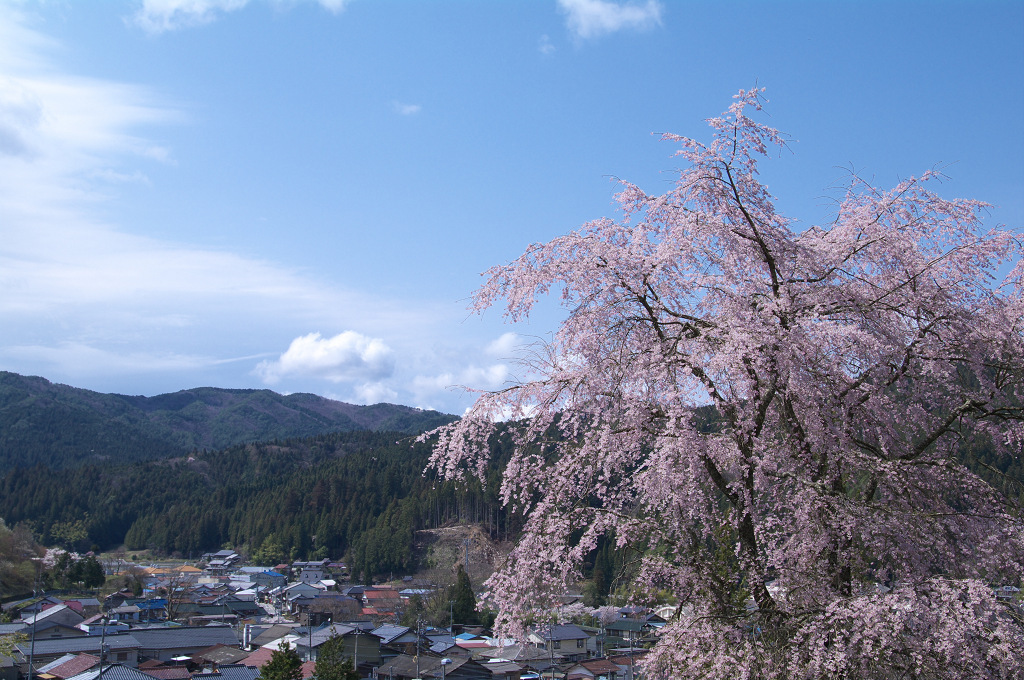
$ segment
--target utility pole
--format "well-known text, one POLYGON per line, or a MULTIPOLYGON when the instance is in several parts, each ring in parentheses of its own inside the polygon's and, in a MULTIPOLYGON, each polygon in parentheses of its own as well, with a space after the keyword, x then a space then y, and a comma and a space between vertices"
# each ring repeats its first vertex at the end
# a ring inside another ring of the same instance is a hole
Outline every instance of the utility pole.
POLYGON ((312 647, 312 611, 311 604, 307 610, 307 623, 309 644, 307 656, 307 661, 311 661, 313 648, 312 647))
MULTIPOLYGON (((29 680, 34 680, 34 671, 33 667, 35 634, 37 622, 37 618, 41 610, 38 600, 36 603, 37 609, 36 613, 33 617, 30 648, 29 663, 29 680)), ((36 567, 36 576, 33 585, 33 598, 37 595, 40 565, 38 559, 33 560, 36 567)))
POLYGON ((549 656, 550 670, 552 678, 554 677, 554 669, 553 654, 554 646, 553 627, 550 623, 548 626, 548 640, 549 656))
POLYGON ((38 615, 38 610, 36 614, 33 618, 31 637, 29 661, 29 680, 34 680, 34 672, 33 668, 34 650, 36 623, 36 618, 38 615))
POLYGON ((417 618, 416 635, 416 652, 415 656, 416 670, 416 677, 418 680, 421 676, 420 671, 420 660, 419 656, 420 648, 420 632, 422 619, 417 618))
POLYGON ((629 652, 630 656, 630 680, 633 680, 634 676, 633 652, 634 640, 634 632, 629 630, 630 648, 629 652))
POLYGON ((98 680, 102 680, 104 671, 105 651, 105 637, 107 618, 104 616, 100 618, 101 626, 100 663, 100 665, 98 680))

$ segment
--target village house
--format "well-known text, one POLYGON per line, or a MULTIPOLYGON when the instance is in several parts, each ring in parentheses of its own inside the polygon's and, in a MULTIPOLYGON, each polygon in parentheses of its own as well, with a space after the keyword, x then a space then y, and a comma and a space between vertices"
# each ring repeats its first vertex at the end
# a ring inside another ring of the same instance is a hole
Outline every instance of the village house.
POLYGON ((317 561, 297 561, 292 564, 292 572, 298 575, 299 582, 310 584, 318 582, 328 577, 328 566, 331 560, 325 559, 317 561))
POLYGON ((95 668, 100 662, 100 656, 84 653, 79 654, 67 654, 52 662, 36 669, 39 676, 51 676, 59 680, 63 680, 95 668))
POLYGON ((565 624, 561 625, 548 625, 536 627, 527 635, 527 640, 536 647, 562 654, 568 661, 578 661, 594 655, 597 649, 596 640, 578 626, 574 624, 565 624))
POLYGON ((493 680, 493 675, 483 664, 466 658, 442 658, 438 657, 401 655, 383 663, 374 670, 374 676, 380 680, 412 680, 416 678, 449 678, 453 680, 493 680))
POLYGON ((334 636, 340 637, 342 641, 342 654, 352 659, 357 668, 360 664, 380 665, 382 657, 382 651, 380 638, 351 625, 334 624, 311 631, 307 630, 305 635, 297 632, 293 643, 296 650, 303 659, 310 661, 316 661, 320 647, 334 636))
POLYGON ((565 680, 622 680, 622 669, 616 664, 608 659, 602 658, 579 661, 566 670, 565 680))
POLYGON ((203 555, 203 560, 207 563, 203 571, 209 574, 226 574, 235 568, 235 566, 241 562, 241 557, 232 550, 222 550, 215 553, 207 553, 203 555))
MULTIPOLYGON (((30 659, 34 670, 69 654, 89 653, 96 656, 100 656, 102 636, 84 635, 83 636, 30 641, 16 645, 17 652, 15 660, 21 668, 22 674, 28 675, 30 659)), ((103 642, 107 660, 137 667, 141 643, 130 634, 107 636, 103 642)))
POLYGON ((41 611, 22 618, 28 629, 36 628, 37 632, 47 625, 57 624, 71 628, 81 623, 85 618, 82 613, 67 604, 62 603, 46 605, 41 611))

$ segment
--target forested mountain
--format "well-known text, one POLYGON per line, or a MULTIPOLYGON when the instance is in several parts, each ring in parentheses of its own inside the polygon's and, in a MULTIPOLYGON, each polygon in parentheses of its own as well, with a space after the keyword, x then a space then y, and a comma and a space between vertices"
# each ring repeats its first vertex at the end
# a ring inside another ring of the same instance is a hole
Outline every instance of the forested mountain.
POLYGON ((495 441, 495 458, 486 490, 477 482, 459 486, 423 473, 431 446, 399 433, 363 431, 320 435, 309 438, 238 445, 219 451, 202 451, 180 458, 115 465, 91 463, 56 471, 44 466, 10 469, 0 480, 0 515, 12 526, 25 522, 46 545, 62 544, 68 547, 111 549, 123 543, 130 549, 147 548, 194 557, 226 545, 245 551, 260 563, 275 563, 286 559, 348 556, 354 572, 367 575, 411 571, 413 532, 454 522, 477 522, 495 537, 506 538, 519 530, 521 520, 500 507, 496 496, 498 471, 506 459, 501 438, 495 441))
MULTIPOLYGON (((501 507, 497 497, 499 477, 511 447, 505 435, 495 437, 486 488, 475 482, 460 486, 423 473, 431 448, 407 433, 449 421, 451 416, 388 405, 357 407, 306 395, 281 396, 269 391, 197 389, 151 398, 101 394, 52 384, 44 380, 0 372, 0 515, 10 527, 25 527, 43 543, 80 549, 126 547, 192 556, 227 546, 243 551, 261 563, 276 563, 286 559, 345 556, 359 576, 413 571, 413 532, 459 522, 477 522, 496 539, 516 537, 523 519, 501 507), (261 433, 306 428, 349 430, 304 437, 261 433), (389 426, 405 432, 370 430, 389 426), (235 438, 223 448, 211 444, 235 438)), ((963 454, 963 461, 1013 499, 1023 501, 1021 458, 1004 459, 983 448, 963 454)), ((588 562, 589 598, 598 603, 621 566, 621 555, 604 542, 588 562)), ((715 427, 713 413, 700 413, 707 429, 715 427)))
POLYGON ((54 468, 72 467, 91 462, 115 463, 176 457, 197 449, 219 449, 242 443, 319 435, 323 433, 363 430, 385 430, 414 434, 451 421, 455 416, 391 404, 357 406, 309 394, 281 395, 268 390, 246 390, 199 388, 151 397, 106 394, 52 383, 43 378, 0 372, 0 469, 41 464, 54 468))

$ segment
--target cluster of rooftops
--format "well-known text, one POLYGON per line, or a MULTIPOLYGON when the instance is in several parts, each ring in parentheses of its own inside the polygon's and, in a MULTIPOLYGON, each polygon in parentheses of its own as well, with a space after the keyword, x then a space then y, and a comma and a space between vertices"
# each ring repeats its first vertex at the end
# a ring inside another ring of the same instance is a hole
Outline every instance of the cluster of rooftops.
POLYGON ((537 626, 521 641, 495 639, 488 630, 455 625, 445 629, 407 627, 396 623, 412 595, 429 595, 436 586, 406 578, 400 585, 339 586, 335 577, 345 566, 328 560, 248 568, 232 550, 208 555, 204 569, 185 565, 138 568, 146 593, 116 592, 104 599, 41 597, 3 605, 13 622, 0 625, 0 635, 22 634, 13 657, 0 657, 0 680, 254 680, 276 651, 288 646, 303 658, 303 678, 314 678, 317 656, 324 642, 340 637, 344 655, 352 658, 362 678, 409 680, 416 678, 452 678, 456 680, 525 680, 544 677, 571 680, 631 680, 649 642, 665 620, 645 610, 624 607, 618 620, 604 626, 592 627, 573 624, 537 626))

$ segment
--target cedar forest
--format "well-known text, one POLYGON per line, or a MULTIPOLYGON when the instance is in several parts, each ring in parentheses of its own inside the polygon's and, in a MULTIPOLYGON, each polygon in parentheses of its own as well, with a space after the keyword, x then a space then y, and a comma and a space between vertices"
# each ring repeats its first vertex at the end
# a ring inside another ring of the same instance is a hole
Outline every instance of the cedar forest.
POLYGON ((413 571, 413 531, 459 522, 480 523, 497 540, 515 536, 521 525, 521 518, 501 506, 496 497, 498 465, 486 490, 480 484, 460 485, 423 475, 430 448, 396 432, 356 432, 330 434, 297 440, 240 445, 216 452, 195 452, 187 458, 120 465, 92 465, 56 470, 43 466, 11 469, 0 483, 0 515, 12 526, 25 522, 44 544, 85 551, 95 546, 106 551, 119 546, 193 558, 226 545, 247 550, 255 563, 272 564, 291 559, 347 556, 353 574, 369 579, 376 575, 403 574, 413 571))

